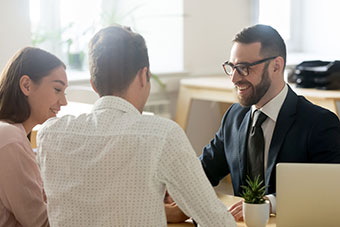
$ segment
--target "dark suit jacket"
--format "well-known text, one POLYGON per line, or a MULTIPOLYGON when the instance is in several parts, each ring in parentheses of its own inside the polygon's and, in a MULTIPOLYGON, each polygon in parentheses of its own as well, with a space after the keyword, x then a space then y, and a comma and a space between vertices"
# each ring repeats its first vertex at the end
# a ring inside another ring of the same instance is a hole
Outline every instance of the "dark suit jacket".
MULTIPOLYGON (((340 123, 338 117, 331 112, 318 106, 314 105, 301 96, 297 96, 296 93, 289 88, 288 93, 279 113, 273 135, 269 150, 267 166, 265 177, 265 183, 270 186, 267 189, 267 194, 272 194, 276 192, 276 164, 282 162, 317 163, 340 163, 340 123)), ((221 126, 215 137, 204 149, 200 159, 206 174, 212 185, 216 186, 222 178, 230 173, 235 195, 240 195, 240 186, 245 184, 246 158, 246 140, 250 119, 250 115, 251 111, 249 107, 243 107, 238 104, 233 104, 225 114, 223 118, 221 126)))

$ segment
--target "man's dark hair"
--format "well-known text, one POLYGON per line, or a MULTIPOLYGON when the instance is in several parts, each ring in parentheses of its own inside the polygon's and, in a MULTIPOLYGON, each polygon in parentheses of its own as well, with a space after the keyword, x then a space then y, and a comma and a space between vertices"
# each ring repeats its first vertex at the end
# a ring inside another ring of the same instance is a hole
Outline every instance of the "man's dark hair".
POLYGON ((34 83, 39 84, 42 78, 49 75, 52 70, 61 66, 66 67, 62 61, 52 54, 39 48, 27 47, 20 50, 9 60, 2 73, 0 79, 0 120, 5 120, 12 123, 21 123, 27 120, 31 114, 31 110, 27 98, 22 91, 20 87, 20 80, 23 75, 27 75, 34 83))
POLYGON ((261 56, 265 57, 280 56, 284 59, 284 67, 286 64, 286 46, 283 39, 277 31, 273 27, 266 25, 258 24, 253 26, 245 28, 235 36, 233 42, 236 42, 248 44, 256 42, 261 42, 261 48, 260 52, 261 56))
POLYGON ((149 61, 147 48, 144 40, 142 36, 131 31, 131 29, 117 25, 114 25, 100 30, 91 40, 89 44, 89 60, 91 79, 100 96, 120 94, 126 90, 135 77, 139 70, 145 67, 149 68, 149 61))

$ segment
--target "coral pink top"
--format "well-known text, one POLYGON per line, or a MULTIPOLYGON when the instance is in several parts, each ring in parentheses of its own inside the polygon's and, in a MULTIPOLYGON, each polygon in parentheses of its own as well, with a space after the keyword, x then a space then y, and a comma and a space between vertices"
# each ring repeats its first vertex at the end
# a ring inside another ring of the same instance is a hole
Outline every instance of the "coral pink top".
POLYGON ((25 130, 22 124, 10 124, 0 120, 0 227, 15 226, 32 226, 36 227, 41 226, 49 226, 45 201, 42 181, 39 168, 36 162, 35 155, 32 150, 29 142, 27 138, 25 130))

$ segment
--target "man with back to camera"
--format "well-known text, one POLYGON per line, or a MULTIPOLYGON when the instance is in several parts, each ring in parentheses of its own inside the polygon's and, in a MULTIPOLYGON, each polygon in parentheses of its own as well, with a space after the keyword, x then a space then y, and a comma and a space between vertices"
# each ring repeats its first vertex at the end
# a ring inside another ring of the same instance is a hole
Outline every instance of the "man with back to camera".
MULTIPOLYGON (((222 178, 230 173, 235 196, 240 196, 241 190, 241 185, 245 185, 246 176, 255 177, 259 175, 267 187, 267 196, 271 204, 272 212, 276 214, 276 164, 280 162, 325 163, 340 163, 340 125, 338 117, 328 110, 312 104, 303 97, 298 95, 284 82, 284 70, 286 63, 286 46, 281 36, 276 30, 269 26, 259 24, 244 29, 235 36, 229 61, 223 64, 224 71, 231 79, 235 86, 238 95, 239 103, 232 105, 224 115, 220 128, 213 139, 203 149, 200 159, 205 172, 212 185, 216 186, 222 178)), ((231 206, 229 210, 236 220, 242 220, 242 201, 231 206)))
POLYGON ((150 92, 150 77, 148 53, 143 37, 127 28, 116 25, 102 29, 92 39, 89 45, 89 59, 92 87, 101 97, 96 102, 90 114, 83 114, 78 117, 69 116, 51 119, 44 124, 38 135, 38 151, 41 170, 48 202, 48 212, 50 224, 56 226, 166 226, 166 218, 163 201, 166 188, 179 206, 188 216, 192 216, 202 226, 236 226, 235 221, 215 193, 204 173, 201 165, 183 130, 172 121, 155 116, 141 114, 150 92))

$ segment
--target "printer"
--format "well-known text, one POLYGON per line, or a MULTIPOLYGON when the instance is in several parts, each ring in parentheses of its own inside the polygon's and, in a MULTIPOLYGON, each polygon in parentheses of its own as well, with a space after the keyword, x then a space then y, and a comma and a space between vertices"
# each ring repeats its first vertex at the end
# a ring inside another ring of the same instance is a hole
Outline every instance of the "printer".
POLYGON ((306 88, 313 88, 327 90, 335 90, 340 89, 340 61, 323 61, 318 60, 314 61, 304 61, 296 66, 293 72, 292 81, 296 83, 297 87, 306 88))

